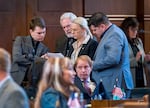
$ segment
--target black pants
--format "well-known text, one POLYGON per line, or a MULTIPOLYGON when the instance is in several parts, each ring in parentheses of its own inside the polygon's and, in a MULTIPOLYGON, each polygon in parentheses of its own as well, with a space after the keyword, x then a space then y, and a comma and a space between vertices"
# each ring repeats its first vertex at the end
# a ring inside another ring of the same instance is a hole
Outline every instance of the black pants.
POLYGON ((29 84, 28 85, 23 87, 25 90, 29 98, 30 99, 34 99, 36 95, 38 88, 38 84, 41 78, 43 71, 43 66, 46 60, 41 58, 39 58, 35 60, 31 65, 28 71, 25 79, 29 84))

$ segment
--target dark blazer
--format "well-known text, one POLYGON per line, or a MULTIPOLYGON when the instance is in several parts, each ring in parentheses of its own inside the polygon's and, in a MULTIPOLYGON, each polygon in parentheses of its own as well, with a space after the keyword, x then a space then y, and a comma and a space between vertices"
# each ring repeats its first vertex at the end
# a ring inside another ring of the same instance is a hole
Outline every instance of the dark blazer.
POLYGON ((12 69, 11 74, 15 81, 20 85, 23 80, 25 76, 25 74, 27 70, 33 61, 40 58, 42 55, 48 52, 49 52, 48 46, 47 48, 43 43, 40 42, 37 47, 37 51, 35 53, 34 50, 32 43, 32 39, 31 36, 17 36, 13 44, 13 48, 12 57, 13 58, 12 69))
POLYGON ((29 108, 29 101, 26 94, 25 94, 24 90, 15 83, 12 78, 7 79, 5 82, 4 82, 0 88, 0 108, 29 108))
POLYGON ((55 48, 56 46, 56 51, 54 52, 61 53, 65 56, 68 56, 69 49, 74 41, 76 40, 72 38, 69 38, 65 35, 64 35, 62 36, 56 40, 56 44, 55 48))
MULTIPOLYGON (((78 55, 79 56, 84 55, 88 55, 93 61, 93 57, 95 52, 98 45, 98 42, 90 38, 88 42, 86 43, 88 44, 83 44, 83 45, 78 55)), ((74 51, 73 47, 74 46, 70 47, 69 52, 69 57, 71 57, 71 55, 73 52, 74 51)))
POLYGON ((90 103, 91 99, 90 93, 89 95, 88 93, 84 87, 82 83, 82 82, 78 76, 76 76, 74 82, 74 83, 79 89, 82 94, 83 92, 84 99, 88 102, 86 103, 90 103))

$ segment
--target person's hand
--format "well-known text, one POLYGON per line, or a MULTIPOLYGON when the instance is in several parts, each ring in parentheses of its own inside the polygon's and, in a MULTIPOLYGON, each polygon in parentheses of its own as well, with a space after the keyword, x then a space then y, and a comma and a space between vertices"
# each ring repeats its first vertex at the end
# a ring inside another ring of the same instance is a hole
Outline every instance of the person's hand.
POLYGON ((47 52, 46 54, 42 55, 41 58, 48 59, 49 57, 47 52))
POLYGON ((139 51, 138 53, 137 51, 136 57, 136 61, 140 61, 139 60, 141 57, 142 53, 139 51))

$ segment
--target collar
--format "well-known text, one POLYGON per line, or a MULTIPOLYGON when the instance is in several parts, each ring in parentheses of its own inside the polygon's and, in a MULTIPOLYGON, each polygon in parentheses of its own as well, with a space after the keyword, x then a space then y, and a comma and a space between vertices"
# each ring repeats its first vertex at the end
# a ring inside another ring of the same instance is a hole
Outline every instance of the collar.
POLYGON ((103 38, 105 33, 111 28, 113 24, 111 24, 104 32, 101 36, 101 40, 103 38))
POLYGON ((7 80, 11 78, 10 75, 8 75, 1 81, 0 82, 0 89, 1 87, 7 80))
MULTIPOLYGON (((88 34, 86 38, 85 36, 85 38, 81 45, 86 44, 87 44, 90 39, 90 36, 88 34)), ((72 45, 74 49, 76 47, 77 43, 77 41, 75 41, 72 45)))
POLYGON ((40 42, 35 40, 31 37, 33 36, 30 36, 32 41, 33 45, 35 45, 39 43, 40 42))

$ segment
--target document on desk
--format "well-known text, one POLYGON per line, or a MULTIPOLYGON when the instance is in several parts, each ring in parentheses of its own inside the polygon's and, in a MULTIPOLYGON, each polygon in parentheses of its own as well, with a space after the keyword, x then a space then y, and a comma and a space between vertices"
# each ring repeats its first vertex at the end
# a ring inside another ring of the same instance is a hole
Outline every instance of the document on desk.
POLYGON ((61 53, 47 53, 47 56, 50 57, 58 57, 63 58, 65 56, 61 53))

